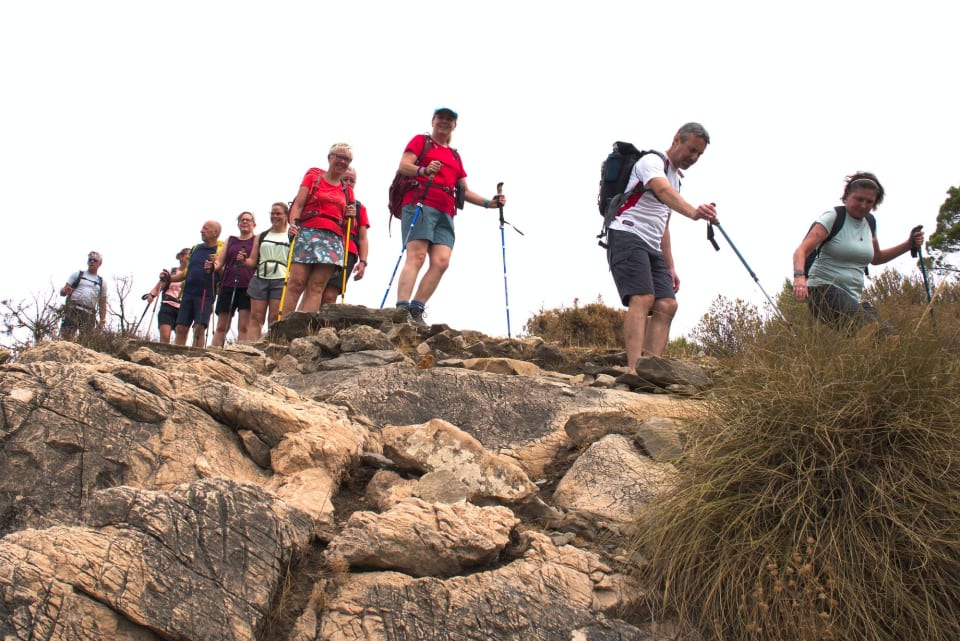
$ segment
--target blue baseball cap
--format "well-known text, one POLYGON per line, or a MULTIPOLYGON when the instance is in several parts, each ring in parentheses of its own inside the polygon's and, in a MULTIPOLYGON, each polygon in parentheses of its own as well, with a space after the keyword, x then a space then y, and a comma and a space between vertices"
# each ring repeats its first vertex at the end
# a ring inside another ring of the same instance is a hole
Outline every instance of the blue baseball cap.
POLYGON ((445 112, 450 114, 454 120, 458 119, 458 113, 452 109, 448 107, 440 107, 434 110, 434 116, 439 114, 445 112))

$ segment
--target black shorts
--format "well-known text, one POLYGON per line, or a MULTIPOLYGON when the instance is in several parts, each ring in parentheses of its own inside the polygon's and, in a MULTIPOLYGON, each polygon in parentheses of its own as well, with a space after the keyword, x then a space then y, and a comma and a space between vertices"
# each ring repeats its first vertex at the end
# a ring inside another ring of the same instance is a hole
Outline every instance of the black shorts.
MULTIPOLYGON (((345 292, 343 277, 343 269, 342 265, 337 267, 326 285, 327 288, 333 287, 339 292, 342 287, 345 292)), ((349 254, 347 269, 347 283, 349 283, 350 277, 358 261, 358 256, 355 254, 349 254)))
POLYGON ((162 304, 158 313, 158 327, 165 325, 173 327, 177 324, 177 317, 179 312, 179 308, 164 304, 162 304))
POLYGON ((217 315, 221 314, 232 313, 238 310, 250 310, 250 300, 248 296, 246 288, 221 287, 218 297, 215 311, 217 315))
POLYGON ((610 230, 608 236, 609 249, 608 258, 610 268, 623 305, 629 308, 629 298, 634 295, 653 295, 657 299, 667 298, 674 299, 673 280, 664 260, 662 252, 653 250, 636 234, 619 230, 610 230))

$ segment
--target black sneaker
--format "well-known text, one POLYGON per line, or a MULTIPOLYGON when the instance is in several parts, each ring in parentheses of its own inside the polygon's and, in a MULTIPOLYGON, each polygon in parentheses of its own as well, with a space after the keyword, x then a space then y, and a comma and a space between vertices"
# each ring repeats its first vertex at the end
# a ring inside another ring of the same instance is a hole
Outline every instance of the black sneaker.
POLYGON ((409 322, 410 322, 419 329, 429 329, 430 325, 424 321, 425 313, 424 308, 412 305, 408 307, 408 312, 409 322))

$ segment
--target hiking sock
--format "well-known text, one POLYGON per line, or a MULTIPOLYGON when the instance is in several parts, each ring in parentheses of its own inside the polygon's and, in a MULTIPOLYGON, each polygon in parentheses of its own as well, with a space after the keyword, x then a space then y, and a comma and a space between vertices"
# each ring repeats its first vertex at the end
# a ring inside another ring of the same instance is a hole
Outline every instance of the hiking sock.
POLYGON ((414 308, 419 308, 420 310, 424 310, 425 308, 425 303, 419 301, 413 300, 409 302, 409 307, 414 308))
POLYGON ((396 306, 398 308, 409 308, 410 306, 410 302, 408 301, 397 301, 396 306))

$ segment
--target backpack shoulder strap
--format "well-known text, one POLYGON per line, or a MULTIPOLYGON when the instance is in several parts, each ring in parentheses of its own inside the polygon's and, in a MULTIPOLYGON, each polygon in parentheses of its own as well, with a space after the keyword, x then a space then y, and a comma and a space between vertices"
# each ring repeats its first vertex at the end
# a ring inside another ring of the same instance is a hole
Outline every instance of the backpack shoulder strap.
POLYGON ((870 228, 872 236, 876 236, 876 217, 871 213, 867 213, 866 219, 870 228))
POLYGON ((847 213, 844 205, 834 207, 836 214, 835 219, 826 239, 821 243, 821 247, 836 236, 844 225, 847 213))
MULTIPOLYGON (((640 155, 630 170, 632 173, 634 165, 645 155, 652 153, 660 157, 664 164, 664 172, 667 172, 669 165, 669 159, 664 153, 654 150, 647 150, 640 152, 640 155)), ((645 186, 642 182, 638 181, 637 185, 627 193, 633 194, 645 192, 645 186)), ((655 194, 652 195, 656 198, 655 194)))
POLYGON ((258 239, 258 245, 263 243, 264 240, 266 236, 269 232, 270 231, 269 229, 265 231, 260 233, 258 239))
POLYGON ((416 163, 419 165, 423 158, 429 151, 433 145, 433 141, 429 133, 424 133, 426 134, 422 134, 424 141, 423 147, 421 153, 417 156, 416 163))
POLYGON ((71 281, 71 288, 76 289, 82 279, 82 275, 84 270, 79 270, 81 271, 76 272, 75 278, 71 281))

